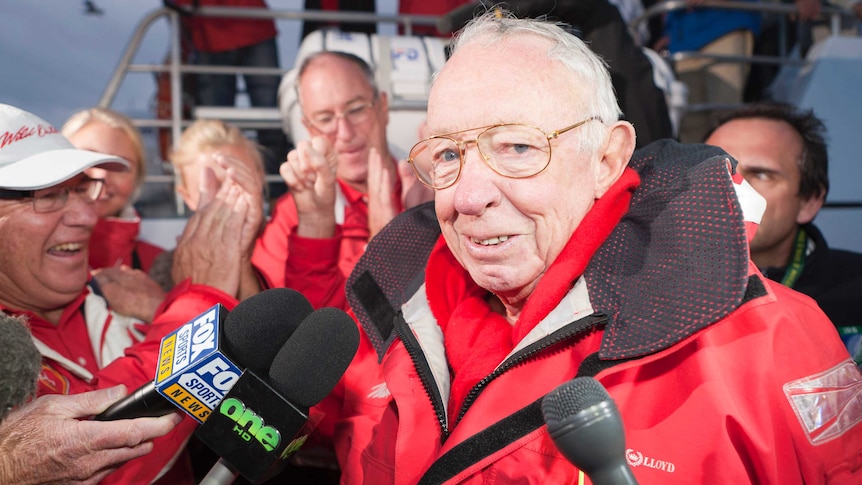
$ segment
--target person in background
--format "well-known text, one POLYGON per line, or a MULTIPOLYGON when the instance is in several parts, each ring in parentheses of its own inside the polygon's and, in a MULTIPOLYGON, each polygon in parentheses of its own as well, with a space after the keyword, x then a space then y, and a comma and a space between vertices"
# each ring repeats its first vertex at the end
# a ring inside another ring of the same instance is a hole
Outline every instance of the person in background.
MULTIPOLYGON (((376 13, 376 4, 375 0, 303 0, 303 10, 319 10, 333 12, 362 12, 370 14, 376 13)), ((303 22, 303 27, 301 38, 305 38, 310 33, 316 30, 327 28, 335 28, 347 32, 360 32, 371 34, 376 32, 376 24, 372 22, 352 22, 318 21, 307 20, 303 22)))
MULTIPOLYGON (((236 179, 242 190, 251 200, 248 225, 258 227, 247 239, 243 239, 241 250, 236 256, 240 258, 240 283, 236 296, 240 301, 258 292, 265 286, 258 273, 250 263, 255 239, 263 228, 265 191, 263 162, 259 146, 243 134, 236 126, 217 120, 197 120, 184 130, 178 143, 168 157, 178 177, 176 190, 190 210, 197 212, 202 205, 201 201, 217 193, 229 178, 236 179)), ((176 273, 179 269, 171 253, 161 258, 151 274, 166 289, 185 278, 185 271, 176 273)), ((179 244, 194 244, 218 255, 220 240, 207 237, 205 233, 200 233, 202 240, 181 238, 179 244)))
POLYGON ((93 288, 105 296, 115 309, 125 315, 137 317, 143 321, 152 321, 156 309, 166 295, 147 275, 154 261, 165 250, 139 238, 141 219, 133 205, 141 189, 146 173, 146 153, 141 134, 128 117, 115 111, 96 107, 75 112, 63 125, 61 132, 76 148, 114 155, 129 162, 130 170, 123 172, 109 171, 99 168, 92 168, 87 171, 90 177, 104 180, 104 191, 95 205, 99 218, 90 241, 89 262, 94 275, 93 288))
POLYGON ((812 297, 836 326, 857 363, 862 364, 862 316, 856 304, 862 292, 862 254, 830 248, 825 239, 813 222, 824 203, 829 190, 828 155, 825 124, 811 111, 801 110, 789 104, 777 103, 762 103, 748 105, 725 114, 705 139, 705 143, 722 148, 738 160, 740 173, 767 200, 767 207, 757 232, 750 246, 752 260, 766 277, 812 297))
MULTIPOLYGON (((114 170, 127 170, 128 162, 116 156, 77 149, 52 126, 33 114, 8 105, 0 105, 0 218, 0 312, 28 319, 33 340, 43 357, 37 395, 76 394, 123 385, 134 390, 152 380, 159 358, 160 339, 217 303, 230 309, 235 306, 240 274, 238 258, 216 258, 192 245, 178 245, 175 259, 183 261, 187 277, 168 294, 152 321, 148 325, 113 310, 89 285, 88 248, 92 232, 99 219, 95 204, 101 195, 104 183, 85 174, 92 167, 114 170)), ((172 430, 149 445, 119 453, 116 459, 149 453, 126 463, 104 479, 104 483, 151 483, 158 479, 168 483, 191 483, 191 470, 183 455, 184 447, 197 422, 188 417, 179 424, 168 421, 172 430)), ((190 220, 187 234, 206 233, 217 240, 226 254, 237 254, 240 241, 257 230, 246 226, 250 202, 231 177, 190 220)), ((132 446, 155 435, 152 427, 144 435, 119 436, 116 443, 83 443, 95 449, 132 446)), ((57 426, 67 422, 67 418, 87 411, 81 408, 62 411, 57 426)), ((104 394, 98 401, 103 410, 106 406, 104 394)), ((42 457, 34 456, 31 463, 38 465, 42 457)), ((141 426, 129 421, 128 430, 141 426)), ((76 467, 61 461, 60 466, 76 467)))
MULTIPOLYGON (((813 40, 813 32, 814 22, 820 15, 823 4, 821 0, 776 0, 777 4, 794 4, 797 8, 796 13, 788 15, 764 12, 761 21, 761 32, 755 39, 752 55, 757 56, 769 56, 792 55, 796 50, 800 60, 805 58, 813 40)), ((750 67, 748 78, 745 85, 744 102, 757 102, 766 101, 771 98, 770 86, 778 74, 781 68, 781 64, 753 63, 750 67)))
POLYGON ((430 193, 414 179, 407 164, 400 164, 390 153, 386 138, 386 127, 389 120, 387 94, 378 90, 371 67, 356 55, 326 50, 307 57, 298 70, 296 89, 304 124, 312 138, 298 143, 279 170, 291 191, 278 200, 271 219, 257 243, 251 262, 266 276, 270 286, 291 288, 303 293, 315 308, 326 306, 346 308, 344 282, 370 239, 404 207, 426 200, 430 193))
POLYGON ((426 137, 412 148, 408 159, 420 181, 435 189, 434 202, 403 213, 372 239, 347 283, 348 297, 363 334, 358 354, 331 395, 313 410, 324 414, 316 439, 332 438, 345 483, 583 483, 585 474, 559 452, 540 411, 543 397, 577 376, 591 376, 606 388, 622 417, 627 461, 639 483, 858 483, 862 477, 858 454, 862 446, 862 372, 851 359, 826 316, 811 299, 763 277, 750 261, 748 246, 766 202, 734 171, 734 160, 719 148, 662 140, 636 151, 633 125, 622 120, 607 66, 580 40, 554 24, 490 12, 463 28, 429 95, 426 137))
MULTIPOLYGON (((676 61, 674 68, 679 80, 688 85, 688 105, 707 104, 730 105, 742 103, 745 85, 750 68, 750 64, 743 62, 716 62, 712 59, 697 55, 752 56, 754 40, 760 33, 761 13, 754 11, 702 7, 703 0, 686 0, 687 8, 668 12, 665 22, 665 36, 654 47, 658 52, 665 48, 672 54, 683 52, 695 53, 693 57, 676 61)), ((688 143, 699 142, 709 128, 709 110, 689 111, 682 119, 678 140, 688 143)))
MULTIPOLYGON (((190 40, 193 51, 191 56, 194 64, 205 66, 228 66, 258 68, 279 68, 280 64, 277 39, 278 33, 275 21, 271 18, 251 18, 204 16, 195 11, 200 7, 226 7, 268 9, 266 0, 164 0, 165 4, 172 7, 179 5, 182 12, 183 32, 190 40)), ((199 73, 195 76, 194 101, 196 106, 215 106, 228 107, 237 105, 238 83, 237 75, 225 74, 199 73)), ((277 108, 279 75, 242 74, 246 94, 252 107, 277 108)), ((260 129, 256 131, 258 145, 264 148, 264 163, 266 173, 277 174, 279 165, 287 152, 288 142, 281 129, 260 129)), ((276 195, 282 185, 274 183, 272 192, 276 195)))
POLYGON ((62 125, 61 132, 76 148, 117 156, 129 162, 131 168, 125 172, 112 172, 97 168, 88 169, 88 176, 104 180, 104 192, 95 205, 99 219, 93 233, 89 262, 93 269, 107 268, 122 265, 147 272, 154 258, 164 250, 139 238, 141 220, 133 205, 146 176, 146 153, 141 135, 128 117, 115 111, 97 107, 76 112, 62 125))

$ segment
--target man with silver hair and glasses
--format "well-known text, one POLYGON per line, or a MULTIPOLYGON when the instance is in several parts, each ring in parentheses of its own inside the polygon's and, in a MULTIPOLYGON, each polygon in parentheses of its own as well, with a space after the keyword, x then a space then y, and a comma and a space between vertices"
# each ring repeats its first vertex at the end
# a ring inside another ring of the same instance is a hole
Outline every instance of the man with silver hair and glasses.
POLYGON ((389 119, 387 94, 378 90, 371 67, 361 58, 345 52, 323 51, 305 58, 297 71, 296 93, 302 112, 302 121, 311 136, 310 140, 300 141, 279 170, 291 192, 278 200, 271 220, 257 243, 252 261, 273 286, 285 286, 302 292, 315 307, 330 306, 346 308, 344 282, 370 239, 406 206, 416 205, 409 198, 419 196, 429 201, 431 193, 416 181, 406 163, 400 164, 390 152, 387 142, 386 129, 389 119))
POLYGON ((766 280, 748 258, 748 244, 764 202, 734 171, 735 161, 718 148, 659 141, 633 154, 635 132, 619 115, 606 65, 581 42, 556 25, 491 13, 474 20, 457 38, 452 55, 437 77, 429 95, 427 137, 412 148, 409 160, 419 180, 436 190, 434 203, 403 213, 373 239, 347 282, 348 299, 365 335, 358 356, 332 394, 315 410, 327 413, 318 429, 330 431, 345 483, 583 483, 585 473, 560 454, 543 421, 540 402, 550 391, 579 376, 591 376, 604 386, 621 411, 627 460, 638 483, 858 483, 862 477, 861 376, 824 314, 809 298, 766 280), (805 344, 812 339, 822 343, 815 353, 805 344))
MULTIPOLYGON (((118 157, 77 149, 52 126, 31 113, 0 103, 0 308, 0 312, 27 320, 33 340, 42 357, 36 401, 9 416, 9 427, 0 428, 0 483, 37 483, 67 480, 108 483, 190 483, 194 480, 187 460, 179 457, 196 423, 188 417, 181 421, 178 417, 144 418, 106 423, 74 420, 100 413, 127 391, 152 381, 159 358, 159 345, 162 337, 219 302, 232 309, 239 278, 238 262, 221 260, 214 264, 192 248, 176 248, 188 262, 190 276, 169 293, 152 322, 146 323, 116 313, 89 283, 88 243, 98 219, 95 203, 104 187, 102 181, 86 174, 93 167, 111 170, 126 170, 128 162, 118 157), (53 424, 49 429, 39 416, 53 424)), ((223 198, 222 205, 231 205, 232 220, 220 221, 225 228, 243 225, 248 204, 235 188, 232 196, 223 198)), ((211 222, 199 219, 194 223, 213 227, 211 222)), ((222 238, 222 244, 231 244, 230 238, 222 238)))

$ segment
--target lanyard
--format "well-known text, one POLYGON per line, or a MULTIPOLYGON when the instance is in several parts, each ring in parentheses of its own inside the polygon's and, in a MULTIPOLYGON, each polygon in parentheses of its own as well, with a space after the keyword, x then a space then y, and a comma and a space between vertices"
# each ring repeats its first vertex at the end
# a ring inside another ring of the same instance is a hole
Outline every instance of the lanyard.
POLYGON ((807 236, 802 228, 797 231, 797 235, 794 243, 793 258, 789 265, 781 282, 784 285, 792 288, 800 276, 805 264, 805 255, 807 244, 807 236))

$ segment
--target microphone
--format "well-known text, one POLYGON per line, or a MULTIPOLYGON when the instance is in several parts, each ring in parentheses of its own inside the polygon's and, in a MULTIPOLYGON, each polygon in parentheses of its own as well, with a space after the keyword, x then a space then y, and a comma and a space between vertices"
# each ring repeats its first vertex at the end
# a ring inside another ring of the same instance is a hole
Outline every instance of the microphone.
POLYGON ((34 344, 25 320, 8 315, 0 311, 0 349, 4 349, 0 354, 0 422, 8 412, 26 402, 36 391, 36 386, 41 370, 41 356, 34 344))
POLYGON ((299 325, 312 311, 312 307, 301 293, 285 288, 274 288, 254 295, 241 302, 230 313, 219 303, 163 338, 161 342, 159 361, 154 381, 146 384, 115 403, 93 419, 101 421, 163 415, 180 408, 199 422, 205 421, 237 380, 245 367, 261 372, 266 372, 278 351, 299 325))
POLYGON ((625 440, 623 426, 617 407, 603 386, 592 377, 580 377, 561 385, 544 397, 542 401, 542 412, 551 437, 557 447, 568 460, 589 476, 594 485, 636 485, 637 483, 625 459, 625 440))
POLYGON ((308 316, 276 355, 268 372, 268 379, 263 379, 251 371, 246 371, 228 393, 212 416, 197 429, 196 436, 221 457, 202 481, 200 485, 229 484, 239 475, 254 483, 260 483, 278 474, 290 456, 302 446, 316 424, 308 421, 309 408, 321 401, 335 386, 353 359, 359 345, 359 331, 353 319, 341 310, 334 308, 322 308, 308 316))

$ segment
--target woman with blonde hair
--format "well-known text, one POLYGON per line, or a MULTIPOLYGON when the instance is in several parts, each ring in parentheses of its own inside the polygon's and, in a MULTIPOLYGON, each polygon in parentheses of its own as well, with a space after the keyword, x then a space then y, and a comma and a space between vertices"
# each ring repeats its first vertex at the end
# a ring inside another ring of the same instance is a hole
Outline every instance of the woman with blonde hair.
POLYGON ((252 140, 246 137, 238 127, 219 120, 202 119, 196 121, 186 128, 169 156, 170 161, 178 178, 176 185, 176 191, 184 200, 187 206, 193 211, 197 210, 200 202, 201 189, 208 190, 217 190, 225 179, 228 169, 233 168, 246 188, 263 197, 264 183, 263 160, 259 146, 252 140))
POLYGON ((105 108, 94 107, 77 112, 70 117, 60 131, 75 147, 121 157, 131 164, 128 172, 111 172, 96 168, 89 169, 86 175, 104 180, 104 190, 97 203, 97 212, 100 219, 95 228, 90 242, 89 263, 93 269, 112 267, 121 264, 147 272, 154 258, 164 250, 139 238, 141 220, 133 205, 146 176, 146 153, 141 135, 129 118, 122 114, 105 108))
MULTIPOLYGON (((241 240, 239 254, 225 255, 215 234, 209 234, 198 224, 188 224, 178 245, 194 244, 200 252, 208 252, 219 257, 239 257, 241 271, 239 288, 236 297, 241 300, 268 286, 263 278, 252 265, 250 260, 255 241, 264 224, 264 174, 262 156, 257 144, 245 136, 239 128, 219 120, 200 119, 194 122, 184 131, 169 158, 177 176, 176 191, 184 200, 187 206, 195 213, 229 211, 231 206, 224 201, 241 196, 249 201, 245 227, 251 228, 239 236, 241 240), (232 187, 234 196, 224 190, 232 187)), ((190 271, 181 260, 177 261, 168 254, 160 258, 151 274, 165 289, 183 280, 190 271)))

